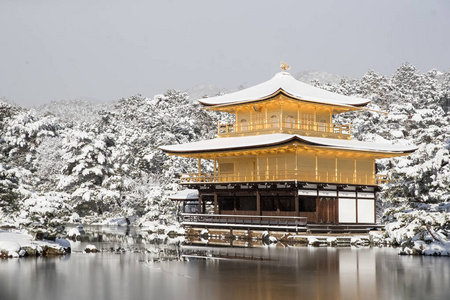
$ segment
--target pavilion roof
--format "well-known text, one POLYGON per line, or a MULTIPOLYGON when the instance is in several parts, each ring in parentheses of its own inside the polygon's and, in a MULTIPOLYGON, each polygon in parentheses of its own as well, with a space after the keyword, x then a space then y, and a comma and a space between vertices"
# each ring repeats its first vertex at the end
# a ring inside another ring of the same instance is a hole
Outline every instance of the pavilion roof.
POLYGON ((388 144, 384 143, 364 142, 360 141, 314 137, 310 137, 292 134, 277 133, 273 134, 249 136, 238 137, 218 138, 189 143, 166 146, 161 146, 160 149, 166 152, 174 154, 189 154, 213 152, 218 152, 234 150, 242 150, 256 148, 261 148, 286 144, 292 142, 297 142, 301 144, 309 145, 334 149, 341 149, 376 153, 395 154, 410 153, 417 150, 417 146, 413 145, 388 144))
POLYGON ((220 96, 200 99, 197 101, 206 106, 227 106, 237 104, 249 103, 264 100, 272 97, 281 92, 292 98, 299 100, 325 104, 343 106, 362 106, 368 104, 371 100, 347 96, 327 91, 296 80, 289 72, 279 72, 272 79, 246 89, 220 96))

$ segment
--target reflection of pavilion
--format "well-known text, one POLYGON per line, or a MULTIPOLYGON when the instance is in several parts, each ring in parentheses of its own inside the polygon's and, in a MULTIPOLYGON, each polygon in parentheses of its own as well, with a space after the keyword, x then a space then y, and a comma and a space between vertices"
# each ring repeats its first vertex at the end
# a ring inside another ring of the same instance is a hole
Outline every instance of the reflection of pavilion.
POLYGON ((202 283, 211 298, 224 299, 223 295, 227 295, 227 299, 361 299, 378 299, 376 265, 376 256, 372 249, 314 248, 309 247, 303 248, 273 248, 269 247, 253 248, 238 248, 183 246, 181 252, 188 260, 196 257, 205 259, 202 270, 205 274, 202 283))
POLYGON ((297 226, 304 223, 343 224, 365 227, 376 224, 375 209, 375 194, 378 184, 388 180, 382 175, 376 175, 375 159, 406 155, 416 149, 415 147, 354 141, 350 139, 351 126, 333 123, 333 115, 359 110, 370 101, 329 92, 297 81, 288 72, 281 72, 266 82, 231 94, 198 100, 207 109, 234 114, 235 123, 218 125, 218 138, 185 144, 160 147, 168 154, 198 159, 198 172, 181 176, 181 185, 199 191, 198 211, 205 213, 204 202, 213 203, 214 214, 207 216, 189 216, 187 221, 191 226, 201 222, 203 218, 208 218, 208 226, 219 227, 224 223, 239 226, 251 225, 264 227, 264 217, 282 221, 290 226, 297 226), (213 172, 207 173, 201 170, 201 160, 209 160, 213 166, 213 172), (224 220, 224 216, 245 216, 234 221, 224 220))
POLYGON ((339 254, 339 267, 340 289, 340 299, 378 299, 377 295, 376 256, 373 249, 369 248, 370 249, 340 249, 339 254))

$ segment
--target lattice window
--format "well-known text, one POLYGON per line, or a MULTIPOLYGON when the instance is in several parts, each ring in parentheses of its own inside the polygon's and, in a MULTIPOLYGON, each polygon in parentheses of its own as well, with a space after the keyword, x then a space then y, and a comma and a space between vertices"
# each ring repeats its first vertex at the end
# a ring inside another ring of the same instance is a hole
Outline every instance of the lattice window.
POLYGON ((272 115, 270 121, 270 127, 273 128, 279 128, 279 120, 277 115, 272 115))
POLYGON ((248 129, 248 124, 246 119, 242 119, 240 122, 241 126, 239 127, 241 127, 241 131, 247 131, 248 129))
POLYGON ((292 117, 291 115, 287 117, 286 120, 286 128, 294 128, 295 121, 293 115, 292 117))

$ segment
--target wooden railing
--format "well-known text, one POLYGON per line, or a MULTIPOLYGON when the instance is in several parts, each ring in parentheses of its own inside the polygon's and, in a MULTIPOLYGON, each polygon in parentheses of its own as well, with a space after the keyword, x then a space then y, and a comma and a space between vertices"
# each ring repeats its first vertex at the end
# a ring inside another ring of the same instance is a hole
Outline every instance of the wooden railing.
POLYGON ((295 227, 304 226, 307 224, 307 217, 276 216, 266 216, 244 215, 233 215, 211 214, 186 214, 185 212, 182 216, 183 223, 202 223, 228 225, 226 224, 241 225, 273 226, 291 226, 295 227))
POLYGON ((218 137, 227 137, 247 133, 263 133, 276 131, 289 132, 303 134, 312 132, 330 136, 350 138, 351 132, 351 128, 350 124, 345 125, 320 122, 304 122, 286 121, 279 121, 273 122, 269 121, 259 122, 250 122, 236 123, 222 124, 218 123, 218 137))
POLYGON ((200 173, 202 174, 194 173, 181 174, 181 183, 192 183, 239 182, 259 182, 293 180, 308 182, 321 182, 343 184, 366 184, 371 185, 387 183, 387 175, 379 175, 375 176, 367 175, 362 176, 331 172, 319 172, 281 171, 271 172, 263 171, 259 173, 254 172, 245 174, 236 173, 222 174, 200 173))
POLYGON ((377 176, 376 174, 375 183, 378 185, 383 184, 387 184, 389 183, 388 176, 389 175, 382 174, 378 174, 377 176))

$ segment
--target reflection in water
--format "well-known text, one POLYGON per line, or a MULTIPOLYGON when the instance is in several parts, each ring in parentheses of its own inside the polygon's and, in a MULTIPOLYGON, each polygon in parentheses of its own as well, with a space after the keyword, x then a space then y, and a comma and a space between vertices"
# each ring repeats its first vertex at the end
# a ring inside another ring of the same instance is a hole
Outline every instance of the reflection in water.
POLYGON ((140 250, 126 252, 106 251, 95 254, 85 254, 77 252, 65 257, 45 258, 9 259, 0 261, 0 299, 170 299, 446 299, 450 299, 448 284, 450 280, 450 258, 398 256, 396 250, 385 248, 336 248, 280 247, 237 248, 192 246, 181 246, 177 243, 158 243, 141 233, 118 234, 117 240, 103 232, 101 241, 93 242, 99 248, 121 247, 140 250))
POLYGON ((89 226, 84 226, 84 233, 75 241, 71 241, 72 252, 82 252, 88 244, 94 244, 100 251, 105 252, 125 253, 126 252, 159 252, 161 247, 165 252, 167 247, 175 248, 185 237, 170 238, 166 235, 150 234, 146 231, 142 231, 137 227, 132 227, 91 225, 89 226))

